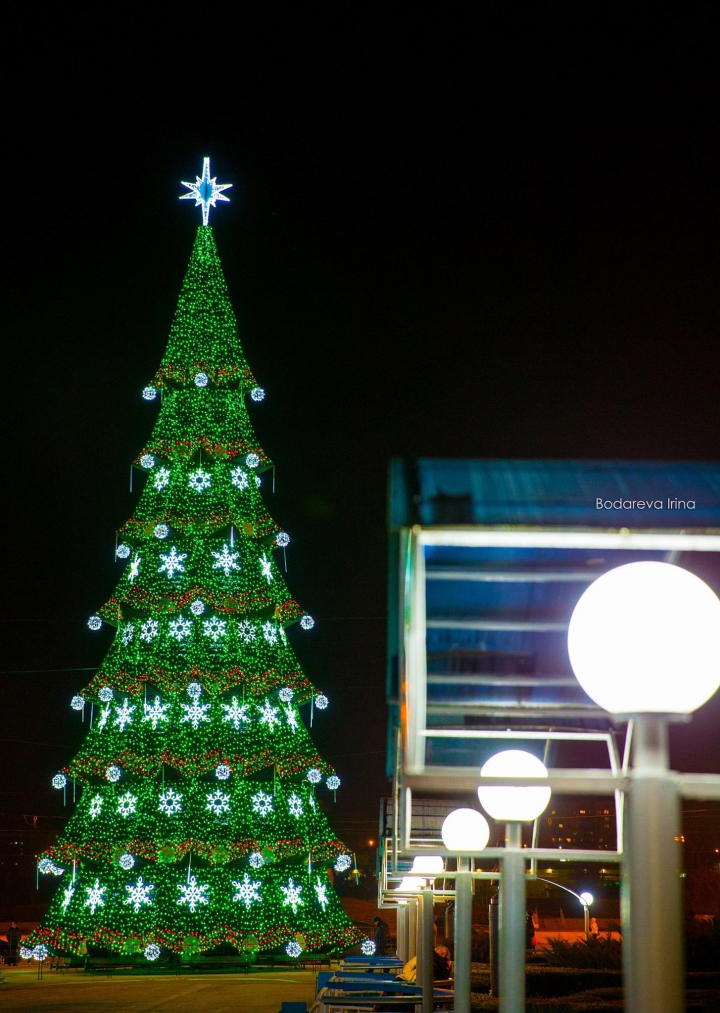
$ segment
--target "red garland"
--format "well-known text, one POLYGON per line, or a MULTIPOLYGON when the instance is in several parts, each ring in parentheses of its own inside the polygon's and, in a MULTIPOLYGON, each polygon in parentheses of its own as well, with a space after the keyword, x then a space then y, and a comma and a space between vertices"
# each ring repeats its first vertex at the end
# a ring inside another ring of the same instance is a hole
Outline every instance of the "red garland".
MULTIPOLYGON (((125 850, 151 861, 160 861, 159 852, 168 844, 174 849, 175 855, 173 862, 179 861, 190 852, 211 861, 216 844, 190 838, 180 843, 151 841, 141 838, 133 838, 122 842, 110 843, 91 840, 82 845, 65 842, 49 848, 39 856, 67 862, 83 858, 115 864, 118 850, 125 850)), ((305 859, 309 850, 312 861, 316 864, 331 860, 348 850, 342 842, 337 840, 316 843, 309 849, 306 841, 301 838, 275 840, 272 844, 273 857, 277 859, 293 858, 302 855, 305 859)), ((223 841, 222 845, 229 853, 228 863, 244 857, 254 851, 261 850, 263 846, 255 838, 241 841, 223 841)))
POLYGON ((261 696, 281 687, 287 686, 293 689, 297 697, 296 703, 306 703, 316 693, 316 689, 302 672, 297 671, 284 675, 272 669, 257 674, 249 673, 237 667, 214 673, 195 666, 184 672, 171 673, 154 664, 148 673, 132 674, 121 669, 112 674, 100 670, 82 692, 85 699, 99 699, 98 695, 101 688, 108 686, 131 695, 140 695, 148 684, 156 685, 165 692, 183 692, 191 682, 199 682, 207 692, 220 694, 237 687, 243 687, 254 696, 261 696))
POLYGON ((174 768, 183 776, 193 776, 211 771, 220 763, 227 763, 234 772, 247 776, 269 767, 275 766, 280 777, 287 777, 304 771, 314 766, 326 774, 334 773, 334 768, 317 754, 313 756, 299 753, 275 757, 267 747, 251 758, 240 754, 225 754, 218 748, 196 756, 180 756, 166 749, 156 756, 140 756, 129 751, 124 751, 110 758, 85 756, 62 769, 64 773, 81 780, 88 780, 91 774, 102 776, 110 764, 116 764, 128 771, 148 777, 155 775, 164 764, 174 768))
POLYGON ((232 524, 247 536, 262 540, 276 535, 281 529, 268 513, 251 521, 239 516, 229 508, 214 511, 209 514, 200 516, 182 516, 169 511, 151 519, 142 521, 132 517, 120 528, 119 534, 130 541, 139 540, 152 536, 157 523, 167 523, 175 530, 193 533, 197 531, 207 534, 232 524))
POLYGON ((278 603, 272 598, 267 589, 261 588, 235 595, 222 593, 196 585, 181 593, 172 593, 165 596, 152 595, 150 591, 133 585, 127 591, 122 602, 114 596, 98 609, 98 614, 112 624, 116 625, 128 618, 123 614, 122 604, 145 611, 172 613, 180 611, 198 597, 219 612, 247 614, 263 612, 273 608, 277 620, 285 622, 297 619, 305 613, 294 599, 288 599, 282 603, 278 603))

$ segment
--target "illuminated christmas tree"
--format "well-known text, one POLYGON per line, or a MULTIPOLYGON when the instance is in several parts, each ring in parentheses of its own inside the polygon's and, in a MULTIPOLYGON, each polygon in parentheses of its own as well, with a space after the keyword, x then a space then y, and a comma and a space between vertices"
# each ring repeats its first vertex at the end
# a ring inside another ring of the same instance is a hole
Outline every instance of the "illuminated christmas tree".
POLYGON ((203 212, 162 363, 142 397, 160 406, 152 436, 133 464, 147 476, 135 511, 119 532, 116 555, 124 570, 112 598, 88 621, 91 629, 114 626, 114 637, 98 673, 71 705, 89 716, 91 728, 77 756, 52 782, 64 791, 72 778, 82 793, 62 839, 39 859, 39 870, 62 878, 43 923, 26 945, 83 953, 86 943, 156 959, 164 949, 196 952, 228 941, 243 952, 283 947, 293 957, 302 950, 342 948, 361 937, 340 906, 327 868, 348 871, 351 859, 330 828, 316 795, 332 798, 340 779, 316 751, 305 722, 328 703, 302 672, 286 632, 294 624, 307 631, 314 624, 287 591, 282 565, 289 539, 269 515, 262 495, 272 483, 272 464, 255 437, 246 406, 265 397, 246 364, 207 212, 225 188, 210 178, 207 158, 202 177, 187 185, 203 212))

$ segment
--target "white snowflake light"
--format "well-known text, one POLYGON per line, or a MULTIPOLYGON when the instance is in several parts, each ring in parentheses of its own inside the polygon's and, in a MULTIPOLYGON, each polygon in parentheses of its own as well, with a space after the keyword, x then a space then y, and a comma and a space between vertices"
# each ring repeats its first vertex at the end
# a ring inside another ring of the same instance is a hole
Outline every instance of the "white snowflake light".
POLYGON ((141 639, 144 641, 149 642, 157 636, 159 631, 159 621, 153 618, 150 618, 143 623, 141 627, 141 639))
POLYGON ((313 628, 315 624, 313 617, 307 614, 301 617, 300 621, 300 625, 303 630, 309 630, 313 628))
POLYGON ((202 687, 200 683, 192 681, 194 682, 189 683, 186 689, 187 694, 193 699, 198 699, 202 694, 202 687))
POLYGON ((217 644, 220 638, 225 636, 226 632, 226 620, 222 620, 216 617, 203 620, 203 634, 217 644))
POLYGON ((308 801, 313 811, 316 811, 316 807, 317 808, 314 796, 311 793, 308 797, 308 801))
POLYGON ((100 716, 98 720, 98 731, 102 731, 106 724, 110 715, 112 709, 110 703, 101 709, 100 716))
POLYGON ((192 723, 193 729, 197 730, 201 722, 210 723, 210 718, 207 713, 210 708, 210 703, 204 704, 200 704, 196 698, 191 705, 181 704, 184 713, 181 719, 181 723, 192 723))
POLYGON ((159 724, 167 723, 169 720, 167 713, 171 704, 167 703, 163 704, 160 698, 157 694, 152 704, 144 703, 144 715, 141 721, 152 723, 152 730, 157 730, 159 724))
POLYGON ((136 813, 137 796, 133 796, 131 792, 127 792, 118 798, 117 813, 123 817, 126 818, 136 813))
POLYGON ((129 853, 123 853, 118 860, 120 865, 123 870, 128 871, 134 867, 135 863, 135 859, 133 855, 129 853))
POLYGON ((178 617, 169 621, 169 635, 179 641, 190 635, 192 629, 192 625, 191 621, 183 617, 178 617))
POLYGON ((222 708, 225 712, 222 721, 232 723, 237 732, 241 724, 250 723, 250 718, 247 713, 249 704, 245 704, 239 705, 237 697, 233 696, 231 699, 231 704, 221 704, 222 708))
POLYGON ((52 784, 54 788, 59 789, 63 789, 67 784, 67 779, 66 775, 62 773, 57 773, 52 779, 52 784))
POLYGON ((288 703, 292 700, 294 696, 294 692, 292 688, 288 687, 282 687, 279 692, 279 696, 280 700, 284 703, 288 703))
POLYGON ((230 795, 224 793, 218 788, 215 792, 205 794, 207 799, 206 809, 218 816, 230 810, 230 795))
POLYGON ((263 707, 258 707, 260 714, 260 723, 269 725, 269 731, 273 731, 275 724, 279 725, 281 720, 277 717, 279 708, 273 707, 269 700, 267 697, 263 707))
POLYGON ((158 568, 158 573, 166 572, 171 580, 176 572, 184 572, 185 568, 183 562, 187 557, 187 553, 178 553, 177 548, 173 545, 169 554, 160 554, 160 557, 163 561, 158 568))
POLYGON ((241 491, 243 491, 249 487, 249 482, 247 474, 239 467, 232 469, 230 475, 232 485, 239 489, 241 491))
POLYGON ((122 707, 114 707, 116 716, 112 725, 119 726, 121 732, 124 732, 126 726, 133 723, 132 715, 136 708, 135 704, 130 707, 128 698, 126 697, 123 702, 122 707))
POLYGON ((270 813, 274 811, 274 808, 272 802, 272 796, 267 794, 260 790, 251 799, 253 811, 257 813, 264 818, 270 813))
POLYGON ((66 912, 69 905, 75 892, 75 888, 71 885, 64 889, 63 895, 63 899, 61 905, 63 913, 66 912))
POLYGON ((209 900, 207 893, 209 890, 209 884, 197 884, 196 876, 193 875, 187 884, 182 883, 177 885, 182 896, 177 900, 177 905, 186 905, 193 914, 199 904, 209 905, 209 900))
POLYGON ((318 694, 315 698, 314 703, 316 708, 323 710, 328 707, 329 701, 326 695, 322 694, 318 694))
POLYGON ((151 943, 146 947, 144 951, 144 955, 148 961, 153 961, 159 958, 161 951, 160 947, 156 943, 151 943))
POLYGON ((287 798, 288 809, 293 817, 298 818, 303 815, 304 810, 301 797, 294 792, 287 798))
POLYGON ((30 948, 25 946, 21 946, 19 950, 20 955, 22 959, 28 960, 32 959, 33 954, 33 950, 30 948))
POLYGON ((199 494, 211 487, 211 477, 209 473, 205 472, 202 468, 198 468, 194 472, 190 473, 188 480, 189 487, 199 494))
POLYGON ((38 871, 42 874, 50 874, 52 870, 53 866, 53 862, 48 858, 46 857, 39 860, 38 865, 38 871))
POLYGON ((334 864, 334 868, 336 872, 341 873, 350 869, 352 865, 352 857, 348 854, 341 854, 338 855, 334 864))
POLYGON ((266 578, 269 585, 273 579, 271 560, 264 554, 260 559, 260 563, 262 572, 262 576, 266 578))
POLYGON ((98 696, 101 702, 107 703, 113 699, 113 690, 110 686, 105 686, 100 689, 98 696))
POLYGON ((43 962, 47 958, 49 951, 47 947, 43 944, 37 944, 31 951, 33 959, 39 962, 43 962))
POLYGON ((298 723, 297 714, 294 708, 289 704, 284 707, 287 723, 294 733, 298 727, 298 723))
POLYGON ((116 549, 116 557, 120 559, 127 559, 131 554, 131 547, 125 543, 120 543, 116 549))
POLYGON ((51 866, 49 872, 53 875, 57 877, 63 875, 65 870, 61 867, 51 862, 51 866))
POLYGON ((224 781, 228 779, 231 775, 231 771, 230 767, 226 764, 219 764, 215 770, 215 774, 218 779, 224 781))
POLYGON ((290 940, 287 944, 285 948, 287 954, 292 958, 298 958, 303 951, 303 950, 299 943, 294 940, 290 940))
POLYGON ((99 630, 103 624, 102 618, 96 615, 92 615, 87 621, 87 624, 91 631, 95 631, 99 630))
POLYGON ((317 768, 313 767, 308 770, 306 775, 308 780, 311 784, 316 784, 320 782, 322 778, 322 772, 317 768))
POLYGON ((323 883, 318 876, 316 883, 313 884, 318 904, 319 904, 324 913, 328 903, 327 892, 327 884, 323 883))
POLYGON ((99 816, 102 810, 103 800, 101 794, 96 794, 92 799, 90 803, 89 812, 90 816, 93 820, 99 816))
POLYGON ((164 491, 168 487, 171 475, 171 471, 165 467, 161 467, 156 473, 153 480, 153 484, 156 490, 160 492, 164 491))
POLYGON ((118 782, 122 775, 122 771, 120 767, 116 765, 112 765, 107 768, 105 776, 107 780, 113 783, 118 782))
POLYGON ((129 644, 133 640, 135 632, 134 624, 131 621, 124 626, 122 630, 121 637, 125 645, 129 644))
POLYGON ((361 945, 361 951, 363 955, 370 956, 374 955, 376 951, 376 945, 374 941, 370 939, 365 939, 361 945))
POLYGON ((252 867, 256 869, 262 867, 264 863, 264 859, 261 853, 256 851, 250 854, 248 859, 249 863, 252 867))
POLYGON ((161 540, 165 540, 169 536, 170 530, 168 524, 160 523, 155 526, 154 530, 154 534, 157 539, 161 540))
POLYGON ((259 402, 263 400, 265 396, 265 392, 263 388, 259 387, 251 388, 251 397, 255 402, 259 402))
POLYGON ((284 895, 283 902, 283 906, 291 906, 294 914, 296 914, 298 907, 305 906, 301 896, 302 892, 302 884, 295 884, 291 877, 288 882, 287 886, 280 884, 280 888, 284 895))
POLYGON ((238 636, 245 644, 249 644, 255 640, 257 635, 256 629, 253 623, 247 619, 238 622, 238 636))
POLYGON ((155 399, 157 395, 157 390, 153 385, 148 385, 143 389, 142 394, 143 399, 147 401, 151 401, 155 399))
POLYGON ((275 541, 278 546, 284 548, 288 546, 290 542, 290 537, 288 533, 284 531, 282 531, 277 534, 275 541))
POLYGON ((233 901, 239 901, 244 904, 248 911, 253 903, 261 901, 260 893, 261 881, 252 881, 246 871, 242 881, 231 881, 237 892, 233 897, 233 901))
POLYGON ((85 888, 87 894, 87 898, 84 903, 84 907, 90 907, 93 916, 97 907, 105 906, 104 895, 107 888, 104 886, 100 886, 98 877, 96 878, 94 886, 85 888))
POLYGON ((221 552, 212 551, 212 555, 217 560, 213 565, 213 569, 221 569, 224 573, 226 577, 230 577, 231 572, 240 570, 239 556, 239 552, 231 552, 228 545, 224 544, 221 552))
POLYGON ((178 793, 171 786, 159 795, 159 800, 158 809, 166 815, 171 816, 182 811, 182 794, 178 793))
POLYGON ((209 378, 207 374, 203 372, 200 372, 195 375, 194 380, 195 385, 199 388, 203 388, 207 386, 209 382, 209 378))
POLYGON ((260 463, 260 457, 255 453, 249 453, 245 459, 246 466, 252 469, 256 469, 260 463))
POLYGON ((154 884, 148 884, 143 882, 142 876, 139 876, 136 884, 127 884, 125 888, 128 892, 128 896, 125 900, 125 905, 131 905, 137 914, 144 905, 152 905, 153 901, 151 895, 151 893, 154 888, 154 884))
POLYGON ((259 475, 256 474, 254 477, 255 478, 255 482, 256 488, 260 488, 262 484, 262 480, 259 475))
POLYGON ((336 791, 340 786, 341 782, 340 778, 336 775, 332 775, 326 779, 326 786, 331 790, 336 791))
POLYGON ((155 466, 156 460, 153 455, 148 453, 141 456, 140 461, 141 467, 147 470, 151 470, 155 466))
POLYGON ((205 605, 203 601, 197 598, 190 606, 190 610, 193 615, 198 616, 202 615, 205 610, 205 605))
POLYGON ((133 584, 138 575, 141 562, 141 557, 137 556, 131 561, 128 573, 128 577, 129 583, 133 584))
POLYGON ((276 644, 278 638, 277 631, 277 627, 272 622, 268 621, 262 625, 262 630, 264 638, 268 644, 272 645, 276 644))
POLYGON ((72 697, 71 706, 73 710, 80 711, 84 709, 85 703, 85 699, 82 695, 78 694, 72 697))

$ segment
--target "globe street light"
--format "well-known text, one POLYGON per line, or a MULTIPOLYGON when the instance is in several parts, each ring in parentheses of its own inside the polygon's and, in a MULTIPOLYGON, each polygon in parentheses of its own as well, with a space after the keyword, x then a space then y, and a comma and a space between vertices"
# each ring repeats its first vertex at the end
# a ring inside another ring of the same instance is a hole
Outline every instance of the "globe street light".
POLYGON ((567 650, 578 681, 592 699, 612 714, 634 719, 632 778, 627 810, 626 854, 623 863, 623 940, 630 959, 624 961, 626 993, 629 1013, 646 1013, 650 1010, 683 1013, 682 918, 679 791, 676 778, 669 769, 668 723, 675 715, 690 714, 712 696, 720 684, 720 600, 702 580, 690 572, 667 563, 645 561, 626 564, 603 574, 587 588, 576 605, 569 625, 567 650))
MULTIPOLYGON (((507 822, 504 855, 501 861, 500 908, 499 936, 500 940, 499 976, 500 980, 500 1013, 525 1013, 525 861, 522 851, 522 823, 534 821, 546 809, 552 794, 548 786, 478 786, 478 797, 483 807, 494 819, 507 822)), ((503 751, 491 757, 481 769, 481 777, 526 777, 530 780, 549 776, 546 767, 538 758, 525 751, 512 749, 503 751)))
MULTIPOLYGON (((472 912, 472 888, 468 857, 458 857, 455 884, 455 945, 453 974, 454 978, 454 1013, 471 1013, 471 934, 472 912)), ((470 852, 476 855, 484 850, 489 840, 490 828, 484 816, 476 810, 468 808, 460 808, 449 813, 442 824, 441 835, 446 848, 452 852, 470 852)))
POLYGON ((586 891, 579 894, 559 883, 556 883, 543 877, 537 876, 537 880, 541 881, 570 893, 582 903, 584 915, 584 931, 586 943, 589 939, 589 907, 594 902, 594 898, 592 894, 586 891))

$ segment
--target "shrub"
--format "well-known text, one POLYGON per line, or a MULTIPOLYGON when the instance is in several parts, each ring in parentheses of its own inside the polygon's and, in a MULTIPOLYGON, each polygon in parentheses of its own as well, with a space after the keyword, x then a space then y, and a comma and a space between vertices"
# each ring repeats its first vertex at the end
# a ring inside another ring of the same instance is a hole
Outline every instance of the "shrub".
POLYGON ((557 967, 590 968, 605 970, 620 970, 622 966, 622 945, 621 941, 611 937, 603 936, 590 937, 588 941, 582 940, 574 942, 570 942, 557 938, 549 937, 548 942, 547 961, 549 965, 557 967))

